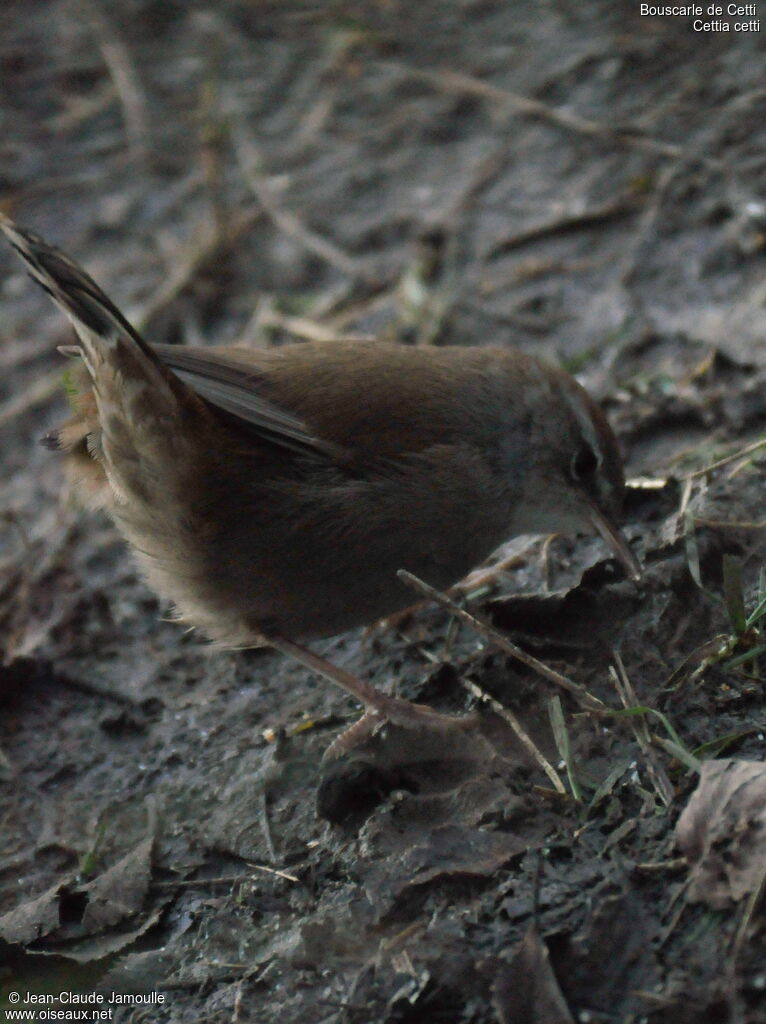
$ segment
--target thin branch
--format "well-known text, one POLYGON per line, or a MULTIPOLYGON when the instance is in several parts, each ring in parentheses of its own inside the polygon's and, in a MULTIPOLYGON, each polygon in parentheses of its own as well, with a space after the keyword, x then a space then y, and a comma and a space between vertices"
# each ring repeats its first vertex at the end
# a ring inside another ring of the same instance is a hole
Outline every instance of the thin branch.
POLYGON ((519 740, 524 748, 547 776, 556 791, 562 795, 566 795, 566 788, 555 769, 536 745, 524 728, 517 716, 509 709, 500 703, 490 694, 473 681, 461 678, 460 681, 464 688, 476 698, 489 705, 495 713, 507 723, 519 740))
POLYGON ((225 238, 220 235, 215 217, 198 232, 198 237, 185 249, 175 254, 167 277, 143 306, 139 314, 133 317, 133 323, 139 331, 154 317, 175 299, 194 278, 201 268, 211 261, 224 245, 228 248, 236 243, 240 236, 254 224, 261 215, 260 211, 251 209, 234 218, 228 223, 225 238))
POLYGON ((640 196, 630 194, 618 196, 600 205, 582 211, 564 214, 551 220, 522 230, 494 244, 486 255, 486 259, 494 259, 528 243, 557 234, 577 230, 624 217, 630 216, 637 212, 644 203, 640 196))
POLYGON ((714 462, 700 469, 691 472, 683 476, 681 479, 686 480, 693 480, 704 476, 737 460, 745 457, 762 448, 766 447, 766 437, 751 443, 733 453, 714 462))
MULTIPOLYGON (((151 883, 151 889, 172 890, 182 888, 193 888, 198 887, 202 888, 215 885, 233 885, 251 880, 247 874, 229 875, 206 878, 167 880, 169 881, 156 881, 151 883)), ((293 883, 297 883, 301 880, 296 876, 281 870, 258 864, 247 862, 250 869, 277 876, 293 883)))
POLYGON ((601 712, 608 710, 602 701, 591 694, 581 685, 564 676, 512 643, 483 617, 475 613, 471 613, 462 608, 447 595, 431 586, 405 570, 399 570, 397 574, 402 581, 457 616, 484 636, 503 651, 555 684, 571 693, 582 707, 590 711, 601 712))
POLYGON ((386 66, 405 75, 433 85, 443 92, 477 97, 511 109, 518 114, 546 121, 564 129, 578 134, 610 140, 634 148, 677 159, 683 156, 684 150, 680 146, 651 138, 629 129, 617 129, 563 110, 551 107, 543 102, 506 89, 500 88, 466 74, 445 70, 428 70, 415 68, 396 62, 381 62, 386 66))
POLYGON ((62 371, 58 369, 37 379, 21 393, 16 395, 0 404, 0 427, 34 408, 45 403, 62 388, 62 371))
MULTIPOLYGON (((663 766, 657 757, 652 747, 650 733, 646 722, 642 716, 630 719, 630 724, 637 742, 644 756, 648 775, 657 794, 664 805, 670 807, 675 795, 672 784, 663 766)), ((614 655, 616 667, 610 666, 609 673, 625 709, 638 706, 639 702, 619 653, 615 650, 614 655)))
POLYGON ((345 252, 338 246, 304 225, 295 214, 282 208, 262 170, 260 149, 241 123, 232 128, 232 140, 237 158, 244 178, 260 203, 265 213, 278 229, 301 244, 305 249, 351 277, 363 280, 371 280, 369 272, 361 261, 345 252))
POLYGON ((136 67, 129 50, 115 25, 97 0, 76 0, 86 21, 96 37, 97 44, 115 88, 122 110, 129 147, 138 158, 145 159, 147 155, 149 138, 146 97, 136 67))
POLYGON ((343 333, 307 317, 286 316, 280 313, 273 307, 262 311, 258 319, 258 328, 278 328, 298 337, 310 341, 327 342, 341 340, 362 343, 374 340, 374 335, 355 333, 343 333))

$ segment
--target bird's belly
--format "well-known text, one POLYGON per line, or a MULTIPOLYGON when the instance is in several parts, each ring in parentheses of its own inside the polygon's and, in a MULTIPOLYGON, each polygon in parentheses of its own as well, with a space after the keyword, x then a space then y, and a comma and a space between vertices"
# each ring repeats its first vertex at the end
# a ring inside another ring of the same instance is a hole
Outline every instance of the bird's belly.
POLYGON ((129 520, 130 513, 115 514, 125 534, 136 548, 150 584, 178 607, 179 617, 225 645, 255 644, 260 636, 277 633, 293 639, 333 635, 387 616, 414 602, 416 595, 397 578, 398 569, 405 569, 440 589, 451 586, 489 555, 507 536, 508 517, 495 515, 496 503, 482 501, 486 481, 471 462, 462 477, 469 498, 460 502, 460 519, 455 518, 454 476, 444 483, 422 462, 414 467, 404 487, 392 487, 387 479, 314 478, 307 483, 256 480, 250 492, 251 500, 234 505, 223 498, 236 490, 230 483, 220 489, 221 474, 211 474, 173 502, 157 503, 155 528, 129 520), (204 502, 189 499, 188 494, 205 494, 204 502))
POLYGON ((446 544, 410 549, 400 546, 395 552, 382 536, 377 543, 372 538, 361 557, 351 557, 341 544, 328 544, 319 538, 299 552, 273 548, 249 564, 244 559, 235 571, 230 568, 219 576, 220 595, 234 599, 233 605, 246 611, 247 620, 254 630, 264 634, 277 633, 294 639, 328 636, 374 622, 415 602, 418 598, 397 576, 398 569, 406 569, 438 588, 446 588, 459 580, 492 549, 484 551, 476 558, 465 544, 458 550, 450 550, 446 544))

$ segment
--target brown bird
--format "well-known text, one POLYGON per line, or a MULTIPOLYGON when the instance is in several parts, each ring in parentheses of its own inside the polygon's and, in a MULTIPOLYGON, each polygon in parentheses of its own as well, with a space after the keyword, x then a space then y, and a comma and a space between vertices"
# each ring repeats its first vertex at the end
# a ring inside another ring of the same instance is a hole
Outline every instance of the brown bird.
POLYGON ((63 253, 3 217, 0 226, 37 280, 72 321, 80 344, 64 350, 83 359, 76 417, 44 440, 77 460, 83 484, 99 497, 134 550, 150 586, 176 606, 180 617, 227 647, 272 645, 326 676, 359 698, 374 721, 437 722, 445 716, 387 695, 295 643, 296 639, 332 635, 396 612, 411 600, 396 570, 406 569, 440 589, 451 586, 513 534, 597 530, 634 577, 639 565, 616 527, 624 489, 623 468, 615 438, 599 408, 571 376, 515 349, 405 346, 376 343, 306 343, 265 351, 233 348, 198 348, 147 344, 87 274, 63 253))

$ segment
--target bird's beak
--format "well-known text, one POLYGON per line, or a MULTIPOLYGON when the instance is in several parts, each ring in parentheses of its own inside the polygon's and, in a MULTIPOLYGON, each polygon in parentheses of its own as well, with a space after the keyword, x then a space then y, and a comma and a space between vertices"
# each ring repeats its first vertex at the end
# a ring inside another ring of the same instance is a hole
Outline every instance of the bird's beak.
POLYGON ((595 505, 590 505, 589 516, 591 523, 626 569, 631 578, 639 579, 642 571, 640 564, 621 533, 605 516, 595 505))

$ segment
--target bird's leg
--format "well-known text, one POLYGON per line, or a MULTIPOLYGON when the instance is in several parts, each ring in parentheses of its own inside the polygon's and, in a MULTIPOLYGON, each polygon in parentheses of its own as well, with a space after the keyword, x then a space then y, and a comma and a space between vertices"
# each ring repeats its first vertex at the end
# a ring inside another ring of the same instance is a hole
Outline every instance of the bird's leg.
POLYGON ((363 717, 337 738, 327 752, 330 756, 351 749, 362 743, 385 722, 404 728, 439 730, 449 731, 456 729, 464 730, 475 726, 475 715, 460 716, 440 713, 425 705, 415 703, 383 693, 371 684, 304 647, 280 636, 270 633, 262 637, 267 644, 339 686, 362 703, 365 709, 363 717))

